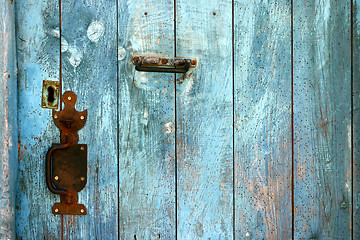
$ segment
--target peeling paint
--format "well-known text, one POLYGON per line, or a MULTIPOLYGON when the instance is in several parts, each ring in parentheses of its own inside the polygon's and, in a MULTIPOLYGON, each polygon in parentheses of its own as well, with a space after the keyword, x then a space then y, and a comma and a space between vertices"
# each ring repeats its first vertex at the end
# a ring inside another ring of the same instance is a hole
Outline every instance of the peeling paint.
POLYGON ((118 60, 120 61, 124 60, 127 54, 126 50, 124 50, 126 49, 122 47, 118 47, 118 60))
POLYGON ((69 59, 70 64, 76 68, 77 67, 81 64, 82 56, 82 55, 76 47, 77 46, 70 46, 69 49, 69 53, 70 51, 71 55, 69 59))

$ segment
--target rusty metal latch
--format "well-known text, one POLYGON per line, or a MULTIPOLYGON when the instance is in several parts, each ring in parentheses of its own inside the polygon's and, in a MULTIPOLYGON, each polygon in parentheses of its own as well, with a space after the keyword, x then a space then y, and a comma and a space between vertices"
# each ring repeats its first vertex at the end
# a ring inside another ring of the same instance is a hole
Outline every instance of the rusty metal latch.
POLYGON ((138 71, 153 72, 180 73, 185 73, 191 68, 195 68, 197 64, 197 60, 196 59, 192 59, 173 57, 169 57, 147 56, 134 56, 133 59, 133 63, 136 65, 135 68, 138 71))
POLYGON ((78 204, 78 193, 85 187, 87 180, 87 144, 78 144, 79 137, 77 132, 85 125, 87 117, 87 110, 80 112, 76 111, 75 106, 77 98, 76 93, 68 91, 63 94, 63 101, 66 107, 61 111, 53 110, 52 114, 55 125, 60 129, 61 133, 60 138, 62 143, 54 143, 47 153, 46 158, 46 180, 47 186, 52 193, 60 195, 61 203, 55 203, 52 209, 53 214, 72 215, 86 215, 87 213, 86 207, 82 204, 78 204))

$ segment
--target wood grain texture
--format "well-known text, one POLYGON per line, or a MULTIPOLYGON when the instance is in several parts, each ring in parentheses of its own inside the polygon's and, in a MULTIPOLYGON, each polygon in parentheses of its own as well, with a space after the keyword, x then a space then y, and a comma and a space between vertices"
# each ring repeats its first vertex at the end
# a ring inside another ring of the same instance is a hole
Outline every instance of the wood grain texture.
POLYGON ((232 104, 233 100, 232 49, 232 1, 228 0, 220 1, 212 1, 206 0, 192 1, 176 0, 176 50, 178 56, 198 58, 198 67, 185 75, 177 74, 176 109, 177 149, 177 205, 178 239, 233 239, 233 113, 232 104))
POLYGON ((16 34, 18 69, 18 106, 19 140, 19 172, 17 182, 16 217, 17 239, 60 239, 60 218, 55 216, 51 212, 51 208, 55 201, 59 201, 59 197, 54 195, 47 189, 45 181, 45 156, 52 143, 59 141, 59 133, 52 121, 50 110, 41 108, 42 80, 58 80, 59 74, 59 55, 60 41, 58 33, 59 19, 59 9, 56 1, 18 0, 16 4, 16 34))
POLYGON ((351 114, 351 66, 350 1, 331 1, 299 0, 294 3, 294 135, 295 209, 295 239, 350 239, 351 233, 351 114))
POLYGON ((353 167, 353 202, 353 239, 360 239, 360 0, 353 0, 353 126, 353 167))
POLYGON ((15 239, 15 203, 16 187, 17 165, 18 154, 17 153, 18 132, 17 123, 17 86, 16 63, 15 32, 15 14, 14 5, 7 1, 0 1, 0 44, 1 48, 0 53, 0 124, 0 174, 0 239, 15 239))
POLYGON ((173 1, 168 0, 164 1, 146 0, 144 1, 118 1, 119 8, 118 15, 119 32, 118 36, 119 68, 119 142, 120 159, 119 164, 120 210, 119 215, 120 233, 120 239, 175 239, 175 163, 174 159, 175 147, 175 107, 174 74, 147 73, 135 71, 135 66, 131 63, 133 54, 142 54, 147 55, 152 54, 174 56, 174 16, 173 1))
POLYGON ((291 10, 290 1, 285 0, 281 1, 235 1, 234 19, 235 65, 235 147, 235 224, 236 232, 235 239, 291 239, 291 225, 292 217, 291 194, 292 147, 291 110, 291 10))
POLYGON ((118 164, 117 137, 118 133, 117 122, 117 40, 117 11, 115 2, 102 0, 90 1, 62 0, 61 13, 61 21, 63 42, 67 44, 62 48, 63 91, 71 90, 77 94, 78 98, 76 107, 79 112, 87 108, 88 114, 87 122, 79 134, 79 143, 88 144, 88 174, 87 185, 79 194, 79 202, 84 204, 87 208, 87 216, 65 216, 64 239, 118 239, 118 164))

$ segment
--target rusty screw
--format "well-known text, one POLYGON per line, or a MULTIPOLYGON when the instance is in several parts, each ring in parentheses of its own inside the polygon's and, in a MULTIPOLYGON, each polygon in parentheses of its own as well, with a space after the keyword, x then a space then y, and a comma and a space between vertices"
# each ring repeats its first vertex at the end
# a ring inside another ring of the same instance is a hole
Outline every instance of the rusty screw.
POLYGON ((54 179, 57 180, 60 178, 57 176, 55 176, 54 179))
POLYGON ((57 212, 60 210, 56 209, 53 211, 57 212))
POLYGON ((133 60, 136 64, 139 60, 139 57, 133 57, 133 60))
POLYGON ((165 59, 165 58, 161 60, 162 65, 163 64, 167 64, 168 63, 168 59, 165 59))
POLYGON ((191 65, 196 65, 197 64, 197 60, 193 59, 192 61, 191 59, 191 65))

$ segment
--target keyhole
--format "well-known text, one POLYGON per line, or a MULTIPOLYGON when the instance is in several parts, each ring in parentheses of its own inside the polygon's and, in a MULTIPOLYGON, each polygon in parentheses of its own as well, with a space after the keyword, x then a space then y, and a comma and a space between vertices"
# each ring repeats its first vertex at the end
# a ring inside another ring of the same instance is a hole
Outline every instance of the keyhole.
POLYGON ((47 99, 49 103, 53 103, 55 99, 54 96, 54 91, 53 87, 50 86, 47 88, 48 92, 48 97, 47 99))

